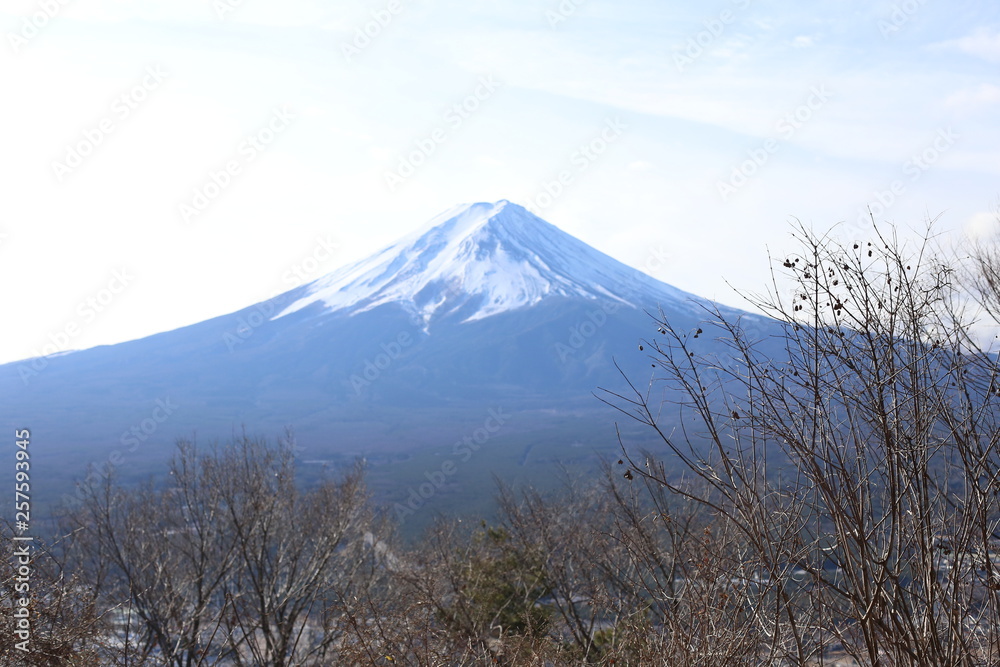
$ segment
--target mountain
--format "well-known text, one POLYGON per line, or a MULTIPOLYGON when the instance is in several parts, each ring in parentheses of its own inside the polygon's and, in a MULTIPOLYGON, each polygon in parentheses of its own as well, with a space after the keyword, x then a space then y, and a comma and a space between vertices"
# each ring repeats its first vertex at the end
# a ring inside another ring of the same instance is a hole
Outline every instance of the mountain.
POLYGON ((426 328, 432 320, 460 313, 464 323, 538 304, 556 296, 631 306, 653 297, 666 298, 676 307, 684 307, 693 297, 620 263, 563 232, 519 206, 503 200, 494 204, 482 203, 457 207, 433 219, 422 229, 369 258, 315 281, 306 295, 284 310, 278 317, 321 303, 332 311, 364 312, 386 303, 397 303, 426 328))
POLYGON ((32 428, 36 493, 50 499, 67 493, 91 464, 133 480, 161 470, 178 437, 196 436, 200 444, 228 438, 241 430, 274 438, 287 426, 294 427, 301 472, 312 478, 366 457, 374 490, 390 503, 407 498, 433 481, 431 493, 414 505, 444 508, 479 504, 494 472, 511 479, 550 474, 552 462, 593 464, 595 452, 615 451, 614 413, 592 396, 597 387, 624 387, 615 362, 642 383, 649 379, 649 360, 637 343, 656 332, 649 313, 661 308, 675 325, 697 327, 709 302, 664 284, 601 253, 511 202, 463 205, 438 216, 421 229, 376 254, 270 300, 212 320, 130 342, 0 366, 0 396, 6 429, 32 428))

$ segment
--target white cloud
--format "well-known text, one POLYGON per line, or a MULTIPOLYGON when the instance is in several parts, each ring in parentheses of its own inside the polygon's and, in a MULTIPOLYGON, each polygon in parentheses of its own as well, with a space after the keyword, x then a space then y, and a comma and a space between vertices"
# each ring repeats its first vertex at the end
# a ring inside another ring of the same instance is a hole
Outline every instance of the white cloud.
POLYGON ((943 48, 953 49, 992 62, 1000 62, 1000 29, 995 29, 984 27, 980 27, 967 36, 958 39, 942 42, 938 45, 943 48))
POLYGON ((973 113, 987 109, 1000 104, 1000 86, 987 83, 983 83, 972 88, 965 88, 949 95, 945 101, 945 106, 960 112, 973 113))
POLYGON ((965 222, 964 229, 966 235, 972 239, 984 239, 997 236, 1000 231, 1000 218, 996 213, 984 212, 980 212, 973 215, 965 222))
POLYGON ((628 166, 628 170, 635 172, 642 172, 649 171, 655 169, 655 166, 652 162, 644 160, 641 160, 632 162, 628 166))
POLYGON ((501 167, 506 164, 502 161, 490 155, 478 155, 475 159, 476 163, 481 166, 490 167, 501 167))

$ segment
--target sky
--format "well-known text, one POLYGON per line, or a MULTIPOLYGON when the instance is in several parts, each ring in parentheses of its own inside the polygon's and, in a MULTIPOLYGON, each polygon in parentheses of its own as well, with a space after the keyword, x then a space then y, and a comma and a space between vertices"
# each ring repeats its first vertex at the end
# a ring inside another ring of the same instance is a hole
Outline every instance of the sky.
POLYGON ((0 249, 0 362, 133 339, 236 311, 367 256, 458 203, 510 199, 605 253, 679 288, 739 307, 738 289, 760 292, 770 280, 768 254, 789 249, 792 220, 850 237, 867 233, 866 216, 917 231, 933 218, 941 235, 985 237, 996 233, 1000 195, 1000 6, 992 1, 728 0, 694 2, 627 0, 341 0, 4 0, 0 13, 0 249))

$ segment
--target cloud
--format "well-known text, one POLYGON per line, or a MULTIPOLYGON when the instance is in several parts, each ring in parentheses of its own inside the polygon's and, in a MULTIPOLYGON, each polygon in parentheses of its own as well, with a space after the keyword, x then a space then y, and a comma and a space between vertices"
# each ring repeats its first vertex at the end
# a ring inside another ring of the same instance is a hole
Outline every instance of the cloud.
POLYGON ((947 49, 954 50, 991 62, 1000 62, 1000 30, 985 27, 981 27, 964 37, 939 43, 937 46, 947 49))
POLYGON ((655 169, 655 165, 651 162, 643 160, 631 162, 628 166, 628 170, 635 172, 640 172, 649 171, 655 169))
MULTIPOLYGON (((352 11, 334 10, 318 0, 286 0, 279 5, 251 0, 171 0, 167 2, 135 2, 131 0, 90 0, 78 3, 61 0, 57 3, 51 3, 55 11, 44 10, 47 14, 91 24, 114 24, 134 22, 175 22, 187 25, 210 25, 223 22, 247 23, 275 27, 312 27, 320 25, 328 29, 346 26, 344 14, 352 11)), ((0 11, 0 16, 30 17, 41 13, 43 8, 36 1, 14 0, 0 11)), ((361 15, 360 4, 355 14, 361 15)))
POLYGON ((949 95, 945 101, 945 106, 961 112, 977 112, 1000 104, 1000 86, 984 83, 976 87, 963 89, 949 95))
POLYGON ((971 216, 966 222, 964 226, 964 230, 967 236, 972 239, 979 239, 992 238, 996 237, 998 230, 998 223, 1000 219, 996 213, 984 212, 980 212, 971 216))
POLYGON ((490 155, 478 155, 475 159, 476 163, 482 166, 489 167, 498 167, 505 166, 504 162, 490 155))

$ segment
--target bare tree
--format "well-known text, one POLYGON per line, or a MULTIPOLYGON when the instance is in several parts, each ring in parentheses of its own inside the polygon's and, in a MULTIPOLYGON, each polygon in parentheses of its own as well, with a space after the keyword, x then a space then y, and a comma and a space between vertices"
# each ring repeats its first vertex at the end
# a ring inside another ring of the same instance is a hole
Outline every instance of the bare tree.
POLYGON ((732 571, 758 585, 744 590, 745 621, 762 629, 758 651, 762 660, 809 664, 838 649, 870 665, 977 665, 997 662, 998 584, 993 546, 997 537, 998 444, 996 358, 975 348, 952 266, 935 253, 928 238, 913 249, 877 229, 870 241, 842 242, 798 228, 799 252, 781 258, 779 269, 792 286, 787 292, 776 276, 773 292, 749 300, 775 322, 753 324, 762 335, 752 336, 745 322, 711 310, 706 332, 674 329, 662 314, 656 323, 659 336, 648 343, 659 376, 647 389, 606 395, 609 402, 655 431, 692 486, 650 461, 624 454, 629 474, 706 507, 722 530, 734 531, 732 571), (725 356, 710 353, 704 341, 713 334, 727 347, 725 356), (676 407, 674 428, 667 430, 662 408, 676 407), (654 397, 653 389, 665 389, 666 404, 654 397))
POLYGON ((1000 207, 996 214, 996 225, 992 235, 959 243, 957 249, 953 252, 961 283, 975 304, 982 308, 989 323, 995 324, 1000 323, 1000 207))
POLYGON ((338 600, 364 590, 374 572, 370 533, 373 523, 360 467, 351 470, 341 480, 329 480, 306 492, 296 487, 292 451, 286 443, 276 448, 244 435, 228 446, 201 453, 191 441, 181 441, 170 469, 170 483, 158 487, 152 481, 138 488, 123 488, 112 477, 87 488, 83 505, 69 516, 75 532, 74 567, 95 587, 104 606, 118 609, 117 637, 137 662, 191 667, 212 664, 323 665, 340 640, 338 600))
POLYGON ((431 667, 444 664, 549 665, 561 653, 561 646, 548 640, 551 612, 545 602, 544 560, 537 545, 525 550, 504 527, 482 524, 474 529, 460 520, 440 520, 428 529, 419 545, 400 556, 386 559, 392 575, 384 588, 373 592, 362 608, 353 608, 348 615, 351 638, 341 655, 341 664, 404 664, 431 667))
POLYGON ((282 666, 308 664, 327 656, 340 640, 334 609, 339 597, 364 593, 373 576, 374 560, 369 557, 371 544, 364 539, 373 524, 361 467, 357 466, 338 481, 327 481, 306 493, 297 489, 291 449, 272 450, 259 441, 243 438, 237 445, 205 464, 225 514, 224 520, 235 539, 235 564, 221 586, 229 609, 222 624, 233 650, 227 655, 237 664, 282 666))
POLYGON ((561 642, 568 639, 580 660, 589 660, 600 652, 596 642, 602 630, 615 626, 628 603, 617 605, 616 613, 609 613, 609 604, 620 600, 618 582, 628 565, 611 535, 611 512, 606 498, 594 484, 583 486, 566 479, 563 493, 549 499, 530 487, 517 494, 507 485, 498 482, 500 525, 520 552, 534 554, 540 566, 537 571, 546 594, 545 601, 553 610, 558 623, 553 623, 552 634, 561 642))
POLYGON ((37 538, 27 541, 14 541, 15 531, 6 522, 0 530, 0 607, 4 611, 0 623, 0 660, 4 665, 47 666, 108 664, 120 665, 121 654, 108 640, 108 612, 100 608, 87 581, 63 568, 64 558, 61 539, 51 543, 37 538))
POLYGON ((502 485, 499 496, 500 522, 524 548, 533 546, 545 555, 544 576, 550 604, 557 620, 549 634, 553 643, 567 647, 558 655, 562 663, 705 665, 760 665, 759 645, 766 639, 764 629, 749 619, 766 603, 769 582, 749 566, 742 537, 732 525, 714 521, 700 505, 671 495, 649 477, 640 478, 641 491, 606 464, 604 484, 567 483, 563 493, 545 497, 530 488, 517 494, 502 485))
POLYGON ((235 538, 218 519, 223 515, 215 489, 199 465, 198 452, 191 442, 181 442, 170 468, 171 486, 157 489, 152 482, 131 490, 120 487, 112 475, 84 489, 84 503, 69 517, 79 540, 79 550, 85 559, 81 566, 91 581, 101 586, 102 599, 109 605, 131 610, 130 618, 122 619, 122 629, 140 661, 154 657, 163 664, 190 667, 208 662, 210 646, 222 623, 221 595, 223 582, 232 570, 235 560, 235 538))

